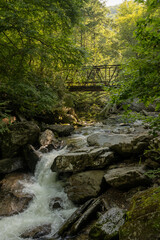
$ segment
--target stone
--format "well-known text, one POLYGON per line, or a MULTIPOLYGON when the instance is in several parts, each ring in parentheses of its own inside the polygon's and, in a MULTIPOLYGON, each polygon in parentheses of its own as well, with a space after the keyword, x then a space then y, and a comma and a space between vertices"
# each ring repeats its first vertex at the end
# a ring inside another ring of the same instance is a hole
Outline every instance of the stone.
POLYGON ((32 176, 27 174, 21 173, 13 173, 6 175, 6 176, 0 183, 1 188, 0 195, 0 216, 10 216, 14 214, 17 214, 25 210, 32 199, 34 197, 30 194, 26 193, 23 191, 24 187, 22 182, 28 182, 33 181, 32 178, 32 176))
POLYGON ((96 223, 91 229, 89 233, 90 240, 91 239, 98 240, 102 239, 103 240, 107 240, 118 239, 118 235, 120 227, 124 224, 125 220, 124 219, 124 211, 117 207, 110 209, 100 217, 96 223))
POLYGON ((51 130, 48 129, 43 132, 41 134, 39 138, 39 140, 41 147, 37 150, 43 153, 45 153, 49 152, 54 149, 62 148, 63 146, 63 141, 61 142, 57 139, 56 138, 54 134, 51 130))
POLYGON ((34 228, 30 230, 28 230, 21 235, 20 237, 25 239, 25 238, 29 239, 27 238, 32 239, 30 238, 34 239, 38 239, 36 238, 40 239, 40 237, 43 237, 47 235, 51 232, 51 225, 48 224, 48 225, 39 226, 34 228))
POLYGON ((83 203, 87 200, 91 198, 96 197, 98 196, 101 190, 101 186, 103 177, 104 175, 104 171, 98 170, 94 170, 92 171, 88 171, 72 175, 69 179, 68 181, 68 185, 65 190, 70 200, 75 203, 83 203))
POLYGON ((58 134, 59 137, 68 136, 74 131, 74 126, 72 125, 66 125, 54 124, 56 125, 43 124, 42 128, 44 132, 46 129, 50 129, 54 133, 58 134))
POLYGON ((49 208, 52 210, 60 208, 63 208, 63 202, 61 198, 57 197, 52 199, 51 200, 49 204, 49 208))
POLYGON ((108 149, 109 148, 99 148, 95 149, 91 149, 87 152, 84 152, 83 149, 76 152, 72 152, 61 155, 57 157, 51 167, 52 171, 55 171, 59 173, 63 173, 72 172, 72 173, 81 172, 88 169, 101 169, 112 163, 114 159, 114 155, 113 152, 109 152, 108 149))
POLYGON ((24 162, 28 167, 31 171, 32 172, 34 173, 36 165, 37 165, 37 163, 40 159, 42 155, 39 151, 36 151, 32 145, 27 145, 23 151, 24 158, 24 162))
POLYGON ((0 134, 1 143, 0 148, 0 150, 2 154, 2 158, 9 158, 14 156, 18 154, 21 150, 21 148, 28 144, 33 144, 31 145, 37 144, 40 131, 39 127, 36 124, 32 122, 16 122, 9 127, 9 131, 0 134))
POLYGON ((42 132, 39 138, 40 145, 43 146, 48 146, 50 144, 54 144, 58 142, 58 141, 55 136, 53 132, 51 130, 47 129, 43 132, 42 132))
POLYGON ((5 173, 10 173, 19 169, 22 169, 24 167, 22 159, 20 157, 16 157, 14 158, 9 158, 1 159, 0 162, 0 173, 7 174, 5 173))
POLYGON ((144 150, 147 149, 150 139, 151 141, 152 136, 146 133, 143 133, 139 135, 127 134, 109 134, 109 135, 102 133, 97 133, 90 135, 87 139, 89 146, 109 147, 110 149, 111 150, 117 153, 122 156, 127 157, 128 157, 134 154, 135 155, 143 153, 144 150))
POLYGON ((160 238, 160 187, 156 188, 150 188, 144 191, 140 192, 139 192, 133 196, 130 207, 129 211, 127 212, 127 216, 125 224, 120 228, 119 235, 119 239, 122 240, 152 240, 150 239, 159 240, 160 238))
POLYGON ((128 189, 139 186, 148 186, 150 183, 150 179, 145 175, 144 174, 145 172, 143 166, 127 166, 125 167, 121 167, 114 169, 108 170, 106 174, 105 173, 104 178, 107 184, 115 188, 122 189, 128 189))

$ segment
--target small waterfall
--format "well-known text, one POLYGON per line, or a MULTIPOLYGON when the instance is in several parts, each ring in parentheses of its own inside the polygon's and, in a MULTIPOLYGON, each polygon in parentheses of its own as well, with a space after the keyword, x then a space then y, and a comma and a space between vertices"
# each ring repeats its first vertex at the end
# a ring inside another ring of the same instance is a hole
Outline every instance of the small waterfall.
POLYGON ((54 150, 51 152, 43 155, 43 156, 36 166, 35 174, 33 183, 23 183, 25 188, 24 189, 25 192, 30 193, 34 195, 34 197, 27 210, 23 212, 13 216, 9 217, 5 217, 1 218, 0 223, 0 240, 21 240, 20 235, 25 232, 25 231, 41 225, 51 224, 52 230, 51 235, 53 235, 59 228, 62 223, 75 211, 75 207, 69 200, 65 192, 64 191, 62 182, 58 181, 57 178, 56 173, 52 172, 50 168, 54 160, 57 156, 62 154, 66 152, 66 149, 63 149, 59 151, 54 150), (54 198, 58 198, 62 199, 62 208, 55 209, 51 210, 49 207, 49 202, 54 198))

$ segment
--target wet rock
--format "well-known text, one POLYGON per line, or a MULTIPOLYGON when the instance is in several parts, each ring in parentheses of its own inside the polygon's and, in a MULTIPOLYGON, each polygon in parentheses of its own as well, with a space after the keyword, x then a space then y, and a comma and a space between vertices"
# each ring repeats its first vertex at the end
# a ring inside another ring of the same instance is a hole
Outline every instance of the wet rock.
POLYGON ((137 193, 132 199, 132 202, 129 210, 127 213, 127 218, 125 224, 120 228, 119 239, 122 240, 149 240, 153 239, 155 240, 159 240, 160 236, 160 187, 156 188, 151 188, 142 192, 137 193))
POLYGON ((55 125, 43 124, 42 128, 44 132, 46 129, 50 129, 50 130, 54 132, 52 133, 57 133, 59 137, 68 136, 74 131, 74 126, 72 125, 63 125, 57 124, 55 125))
POLYGON ((144 172, 143 166, 125 166, 127 167, 122 167, 114 169, 108 170, 106 174, 105 173, 104 178, 107 184, 115 188, 122 189, 128 189, 133 187, 142 186, 147 186, 150 184, 150 180, 148 177, 144 175, 145 171, 144 172))
POLYGON ((0 216, 11 216, 15 214, 19 214, 19 213, 24 211, 28 207, 29 203, 30 202, 32 198, 28 198, 22 197, 24 198, 18 198, 13 195, 9 193, 9 194, 0 193, 0 216))
POLYGON ((23 182, 26 182, 33 181, 31 175, 29 175, 21 173, 12 173, 8 175, 0 182, 1 189, 0 194, 0 216, 10 216, 14 214, 18 214, 20 212, 24 211, 27 207, 33 196, 30 194, 26 193, 23 191, 24 187, 23 182))
POLYGON ((28 144, 33 144, 37 143, 40 131, 39 127, 34 123, 32 122, 18 122, 13 124, 9 127, 10 129, 11 130, 2 134, 0 134, 1 144, 0 149, 2 154, 2 158, 6 158, 15 156, 20 151, 22 147, 28 144))
POLYGON ((99 169, 103 168, 108 165, 113 161, 114 157, 113 152, 110 152, 109 153, 108 148, 96 148, 98 149, 94 149, 88 152, 81 151, 68 153, 65 154, 57 157, 56 158, 52 166, 51 167, 52 171, 55 171, 59 173, 63 173, 72 172, 74 173, 83 171, 87 169, 99 169))
POLYGON ((13 158, 9 158, 1 159, 0 162, 0 173, 7 174, 5 173, 10 173, 19 169, 22 169, 23 167, 23 162, 21 158, 20 157, 17 157, 13 158))
POLYGON ((25 239, 25 238, 29 239, 27 238, 38 239, 41 237, 43 237, 47 235, 51 232, 51 225, 42 225, 44 226, 39 226, 34 228, 34 229, 29 230, 23 233, 20 237, 25 239))
POLYGON ((98 170, 94 170, 92 171, 88 171, 72 175, 69 179, 68 182, 68 186, 66 187, 66 191, 69 198, 69 199, 75 203, 82 203, 87 200, 94 197, 97 197, 101 190, 101 186, 103 177, 104 175, 104 171, 98 170))
POLYGON ((120 228, 124 223, 125 222, 124 217, 124 211, 119 208, 111 208, 104 214, 100 217, 96 223, 92 228, 89 234, 90 238, 90 239, 99 240, 99 239, 104 240, 118 239, 118 233, 120 228))
POLYGON ((24 157, 24 161, 25 163, 33 173, 35 170, 35 166, 36 168, 37 163, 40 159, 42 155, 39 151, 36 151, 32 145, 27 145, 23 151, 24 157))
POLYGON ((49 204, 49 208, 52 210, 60 208, 62 208, 62 204, 63 206, 62 202, 63 203, 61 198, 57 197, 52 199, 51 200, 49 204))
POLYGON ((96 133, 91 135, 87 138, 87 140, 89 145, 91 146, 95 146, 108 147, 113 151, 114 151, 120 155, 125 157, 132 156, 133 154, 137 155, 138 154, 143 153, 144 149, 146 149, 147 148, 152 137, 149 134, 145 133, 140 135, 126 134, 112 134, 108 135, 103 133, 102 134, 96 133))

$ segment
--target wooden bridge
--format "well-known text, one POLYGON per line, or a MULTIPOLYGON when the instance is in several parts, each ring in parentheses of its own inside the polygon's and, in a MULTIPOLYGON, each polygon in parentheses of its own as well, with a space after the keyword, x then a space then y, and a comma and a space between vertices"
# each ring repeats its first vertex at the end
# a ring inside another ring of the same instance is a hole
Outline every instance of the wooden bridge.
POLYGON ((104 91, 105 87, 105 86, 112 87, 117 85, 117 78, 119 74, 120 69, 120 65, 101 65, 99 66, 85 67, 81 70, 69 70, 66 79, 67 86, 69 90, 70 91, 74 92, 75 91, 104 91))

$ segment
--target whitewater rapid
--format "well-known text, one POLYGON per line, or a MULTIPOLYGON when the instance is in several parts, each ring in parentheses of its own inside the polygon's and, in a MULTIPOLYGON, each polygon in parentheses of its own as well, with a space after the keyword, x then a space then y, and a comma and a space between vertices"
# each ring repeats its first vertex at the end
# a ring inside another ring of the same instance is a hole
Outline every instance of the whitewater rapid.
MULTIPOLYGON (((51 152, 43 155, 41 159, 36 166, 35 175, 33 179, 32 183, 23 182, 24 188, 23 192, 29 193, 34 195, 33 199, 28 208, 24 212, 8 217, 2 217, 0 220, 0 240, 21 240, 23 239, 19 236, 26 231, 42 225, 51 224, 51 229, 52 227, 51 234, 48 236, 53 236, 66 219, 73 213, 76 209, 69 199, 68 199, 67 195, 64 191, 62 182, 57 180, 57 174, 51 171, 50 168, 54 160, 57 156, 62 154, 66 152, 66 149, 63 149, 59 151, 54 150, 51 152), (49 207, 50 201, 55 198, 59 198, 62 200, 61 204, 62 208, 55 209, 51 210, 49 207)), ((28 240, 31 238, 27 238, 28 240)))

